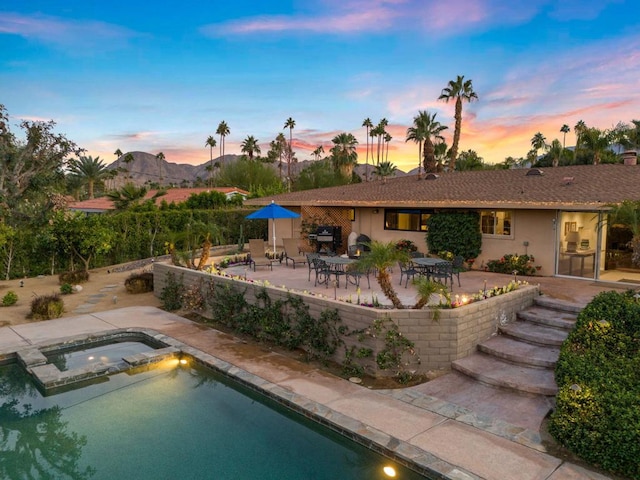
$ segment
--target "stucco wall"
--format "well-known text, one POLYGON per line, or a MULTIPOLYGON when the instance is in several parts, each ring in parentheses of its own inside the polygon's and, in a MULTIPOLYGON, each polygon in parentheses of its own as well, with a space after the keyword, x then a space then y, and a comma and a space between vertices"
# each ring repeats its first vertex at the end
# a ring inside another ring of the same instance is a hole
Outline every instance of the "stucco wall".
MULTIPOLYGON (((402 310, 376 309, 284 290, 280 288, 263 286, 254 284, 160 263, 155 263, 154 268, 154 293, 158 297, 166 285, 167 272, 173 272, 187 286, 196 284, 199 280, 219 282, 244 291, 246 300, 254 304, 257 292, 266 289, 273 300, 285 299, 288 294, 302 297, 313 317, 318 318, 324 309, 336 309, 343 323, 351 330, 359 330, 371 327, 376 319, 388 317, 398 326, 401 333, 415 343, 415 349, 421 363, 410 368, 422 373, 434 370, 449 369, 452 361, 467 356, 475 351, 477 344, 487 339, 497 332, 498 324, 515 320, 515 313, 533 304, 533 300, 539 293, 536 286, 523 286, 512 292, 453 309, 440 309, 434 319, 434 310, 429 308, 421 310, 402 310)), ((364 345, 354 336, 345 338, 346 346, 366 346, 374 350, 373 358, 382 347, 381 340, 368 339, 364 345)), ((373 374, 382 374, 371 360, 367 365, 369 372, 373 374)), ((334 358, 338 363, 344 359, 344 349, 339 349, 334 358)))

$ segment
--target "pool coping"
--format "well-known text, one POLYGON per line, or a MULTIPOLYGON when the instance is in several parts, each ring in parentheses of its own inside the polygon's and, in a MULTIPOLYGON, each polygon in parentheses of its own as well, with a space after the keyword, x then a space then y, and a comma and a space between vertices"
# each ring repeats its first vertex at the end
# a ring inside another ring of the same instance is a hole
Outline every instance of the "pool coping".
POLYGON ((142 327, 130 327, 105 330, 89 334, 81 334, 55 340, 38 342, 23 348, 0 352, 0 365, 18 362, 32 375, 38 384, 45 385, 48 392, 78 382, 90 381, 103 376, 117 373, 141 365, 146 365, 170 357, 189 358, 198 364, 218 372, 235 381, 240 385, 264 396, 315 422, 328 428, 430 479, 456 479, 481 480, 479 476, 453 465, 422 449, 311 399, 295 393, 219 358, 156 330, 142 327), (53 365, 46 363, 46 358, 42 352, 94 343, 117 338, 136 338, 165 347, 128 357, 122 366, 115 367, 97 363, 90 368, 82 368, 62 372, 53 365))

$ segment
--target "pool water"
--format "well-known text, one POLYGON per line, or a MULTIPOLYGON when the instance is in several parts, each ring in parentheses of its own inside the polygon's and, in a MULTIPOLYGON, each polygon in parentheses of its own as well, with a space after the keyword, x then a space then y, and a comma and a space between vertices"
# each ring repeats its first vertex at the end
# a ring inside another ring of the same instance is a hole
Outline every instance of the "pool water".
POLYGON ((123 358, 136 354, 154 350, 154 348, 142 342, 134 341, 125 341, 117 342, 111 341, 103 345, 92 346, 79 350, 75 350, 49 355, 47 357, 50 363, 54 364, 60 371, 65 371, 83 367, 96 363, 113 364, 121 362, 123 358))
POLYGON ((16 365, 0 366, 0 478, 119 479, 276 479, 280 480, 351 479, 384 479, 383 466, 393 465, 397 472, 396 479, 411 480, 424 477, 389 460, 342 436, 283 407, 271 400, 236 384, 210 369, 193 365, 176 366, 177 361, 165 361, 154 367, 110 376, 108 381, 46 397, 42 396, 21 368, 16 365))

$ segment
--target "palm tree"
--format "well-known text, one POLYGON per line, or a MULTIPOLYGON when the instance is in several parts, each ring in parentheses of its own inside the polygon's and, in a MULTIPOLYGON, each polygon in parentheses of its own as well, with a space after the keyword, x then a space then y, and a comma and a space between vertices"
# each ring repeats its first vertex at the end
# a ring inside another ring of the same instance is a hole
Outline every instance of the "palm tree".
POLYGON ((258 142, 258 140, 254 137, 250 135, 242 142, 241 147, 241 152, 246 153, 250 161, 253 160, 254 153, 260 155, 261 151, 258 142))
POLYGON ((120 158, 122 157, 123 153, 118 147, 114 153, 114 154, 116 157, 116 172, 119 172, 120 170, 120 158))
POLYGON ((563 124, 560 130, 563 134, 563 140, 562 147, 563 149, 566 148, 566 134, 570 131, 570 127, 566 124, 563 124))
POLYGON ((121 188, 113 192, 109 192, 106 196, 113 201, 117 210, 125 210, 133 206, 138 205, 142 202, 148 191, 148 190, 145 186, 138 187, 129 181, 121 188))
POLYGON ((205 146, 209 146, 210 150, 210 167, 209 165, 210 176, 209 181, 210 179, 210 186, 212 186, 213 182, 213 160, 212 151, 214 147, 215 147, 217 143, 213 136, 210 135, 207 139, 205 143, 205 146))
POLYGON ((586 128, 581 134, 581 142, 593 155, 593 164, 597 166, 600 162, 602 154, 610 147, 611 141, 611 133, 607 131, 603 131, 597 128, 586 128))
POLYGON ((388 161, 389 148, 389 144, 393 137, 388 133, 385 133, 384 139, 386 146, 385 162, 386 161, 388 161))
POLYGON ((320 156, 324 153, 324 149, 322 145, 319 145, 312 153, 312 154, 315 158, 316 161, 320 159, 320 156))
MULTIPOLYGON (((374 240, 369 244, 370 252, 360 258, 357 263, 357 268, 366 271, 369 269, 375 269, 376 273, 376 278, 384 295, 388 298, 396 309, 403 309, 404 307, 393 287, 390 272, 391 268, 396 267, 398 262, 409 262, 409 256, 405 251, 399 250, 395 247, 395 242, 390 242, 386 243, 374 240)), ((380 168, 384 162, 376 166, 376 170, 380 168)))
POLYGON ((164 160, 165 160, 165 156, 163 152, 159 152, 156 156, 156 158, 158 169, 159 184, 163 184, 162 168, 164 160))
POLYGON ((383 183, 386 183, 386 177, 394 175, 397 170, 397 168, 393 163, 389 162, 381 162, 374 167, 374 175, 382 179, 383 183))
POLYGON ((366 127, 366 164, 365 175, 366 181, 369 181, 369 136, 370 130, 373 126, 372 121, 367 117, 363 122, 362 126, 366 127))
POLYGON ((76 178, 82 183, 86 183, 88 187, 88 198, 94 198, 94 186, 110 176, 110 173, 103 161, 99 159, 99 157, 94 158, 90 156, 81 156, 77 159, 72 159, 69 163, 69 173, 76 178))
MULTIPOLYGON (((436 154, 435 150, 434 141, 439 141, 443 142, 444 138, 440 133, 447 128, 435 120, 436 113, 431 114, 427 111, 419 111, 417 116, 413 118, 413 126, 407 129, 407 134, 406 141, 410 140, 419 144, 419 157, 420 157, 418 174, 420 174, 420 167, 422 162, 424 162, 424 170, 429 173, 437 170, 436 154)), ((446 150, 446 144, 440 143, 441 145, 445 145, 444 149, 446 150)))
POLYGON ((587 127, 583 120, 579 120, 574 127, 574 132, 576 136, 576 143, 574 151, 574 161, 576 160, 578 152, 581 147, 582 141, 582 136, 587 127))
POLYGON ((331 149, 333 167, 336 172, 340 171, 347 177, 351 177, 353 167, 357 162, 357 148, 358 142, 353 134, 343 132, 334 137, 332 141, 334 145, 331 149))
POLYGON ((222 161, 225 153, 226 137, 230 133, 230 129, 225 121, 221 121, 217 127, 216 134, 220 135, 220 156, 222 161))
POLYGON ((540 149, 544 151, 548 150, 548 146, 546 143, 546 139, 542 133, 538 132, 532 137, 531 141, 531 145, 532 147, 535 151, 537 156, 540 149))
POLYGON ((380 164, 381 158, 381 149, 382 141, 386 133, 385 127, 388 125, 388 121, 386 118, 382 118, 374 129, 376 133, 378 139, 377 152, 377 159, 376 164, 380 164))
POLYGON ((125 167, 127 173, 126 177, 131 178, 130 171, 131 173, 131 165, 135 160, 135 158, 131 152, 128 152, 124 157, 123 161, 127 167, 125 167))
POLYGON ((284 129, 289 128, 290 134, 289 144, 287 176, 290 182, 291 174, 291 166, 293 153, 292 148, 292 131, 295 127, 295 120, 290 116, 285 122, 284 129))
POLYGON ((451 171, 455 170, 455 166, 461 133, 462 121, 462 100, 469 102, 478 99, 478 95, 474 92, 471 79, 464 81, 464 76, 458 75, 455 81, 453 80, 449 81, 448 86, 443 89, 438 100, 443 100, 448 103, 450 100, 455 99, 455 127, 452 145, 450 151, 450 158, 449 167, 451 171))
POLYGON ((556 168, 559 164, 560 159, 564 150, 564 148, 560 143, 559 139, 554 139, 549 147, 549 153, 552 158, 552 166, 556 168))

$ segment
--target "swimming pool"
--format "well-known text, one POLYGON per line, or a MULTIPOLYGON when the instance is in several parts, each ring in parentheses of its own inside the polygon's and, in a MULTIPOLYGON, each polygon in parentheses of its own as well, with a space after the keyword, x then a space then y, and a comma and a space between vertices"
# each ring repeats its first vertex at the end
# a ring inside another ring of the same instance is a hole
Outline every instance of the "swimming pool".
POLYGON ((4 478, 45 478, 33 472, 48 472, 53 478, 90 479, 384 479, 383 466, 393 465, 397 472, 395 478, 411 480, 424 477, 379 455, 360 445, 285 408, 264 396, 245 388, 221 374, 192 362, 181 366, 176 358, 109 376, 109 380, 44 397, 17 363, 0 367, 0 475, 4 478))

